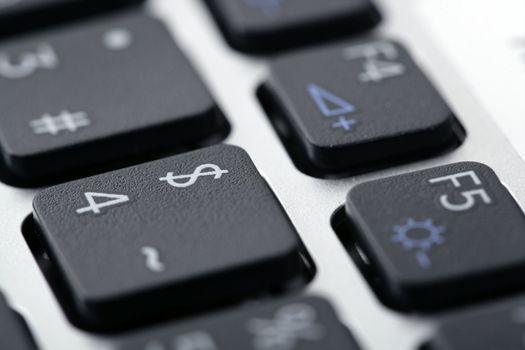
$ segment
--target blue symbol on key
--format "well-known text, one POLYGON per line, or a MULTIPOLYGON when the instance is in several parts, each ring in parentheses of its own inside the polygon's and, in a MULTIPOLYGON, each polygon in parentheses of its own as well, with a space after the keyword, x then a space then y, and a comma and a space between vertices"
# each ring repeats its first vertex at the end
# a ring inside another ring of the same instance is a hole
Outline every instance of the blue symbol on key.
POLYGON ((266 15, 271 17, 276 16, 280 14, 282 10, 282 2, 285 0, 243 0, 247 5, 257 9, 261 11, 266 15))
POLYGON ((338 122, 332 124, 332 128, 336 129, 340 129, 339 128, 346 130, 344 131, 352 131, 353 126, 358 123, 357 122, 355 119, 348 119, 345 117, 340 117, 338 122))
POLYGON ((357 108, 350 103, 342 98, 315 84, 309 84, 307 88, 310 95, 318 107, 322 114, 326 117, 332 117, 343 116, 346 114, 350 114, 355 112, 357 108))
POLYGON ((344 115, 355 113, 357 109, 356 107, 344 99, 329 91, 315 84, 309 84, 307 87, 308 92, 320 111, 324 117, 330 118, 335 117, 339 117, 337 122, 332 123, 332 128, 345 130, 347 132, 353 131, 353 127, 357 124, 357 120, 352 118, 348 118, 344 115))
POLYGON ((428 253, 432 248, 445 242, 443 235, 446 231, 445 227, 435 225, 432 219, 428 219, 421 221, 417 221, 411 218, 403 225, 397 225, 393 226, 393 231, 396 233, 391 237, 392 242, 401 244, 406 251, 414 251, 418 263, 422 268, 426 269, 431 267, 432 263, 428 253))

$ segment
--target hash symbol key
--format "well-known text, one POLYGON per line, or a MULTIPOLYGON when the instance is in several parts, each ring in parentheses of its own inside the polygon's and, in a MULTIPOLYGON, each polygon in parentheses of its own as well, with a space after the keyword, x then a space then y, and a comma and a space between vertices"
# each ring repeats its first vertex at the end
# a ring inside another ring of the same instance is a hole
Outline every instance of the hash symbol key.
POLYGON ((389 298, 399 307, 426 309, 440 308, 475 299, 508 292, 515 288, 524 286, 521 276, 525 271, 525 217, 512 196, 489 167, 478 163, 465 162, 453 164, 369 182, 358 185, 349 192, 346 205, 346 212, 354 228, 356 245, 362 250, 379 277, 389 298))
POLYGON ((12 177, 24 183, 41 184, 100 172, 108 168, 154 156, 209 144, 222 137, 227 130, 227 122, 195 71, 175 44, 171 35, 162 23, 140 12, 131 12, 73 25, 66 30, 60 28, 40 34, 2 43, 0 47, 0 88, 2 92, 0 124, 0 146, 2 165, 12 177))
POLYGON ((301 245, 296 231, 272 192, 244 151, 234 146, 217 146, 57 186, 41 191, 34 200, 34 216, 47 252, 62 275, 70 298, 74 301, 74 315, 83 327, 99 329, 116 329, 157 318, 214 307, 300 281, 305 276, 301 245))

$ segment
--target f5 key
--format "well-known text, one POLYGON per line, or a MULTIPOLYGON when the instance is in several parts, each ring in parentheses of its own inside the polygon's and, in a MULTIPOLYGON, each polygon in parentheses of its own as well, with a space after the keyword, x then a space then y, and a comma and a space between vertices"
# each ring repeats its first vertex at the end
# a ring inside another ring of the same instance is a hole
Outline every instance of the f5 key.
POLYGON ((441 308, 509 292, 525 286, 521 277, 525 271, 525 216, 513 197, 490 168, 482 164, 466 162, 449 165, 360 184, 350 191, 347 198, 346 209, 356 244, 364 254, 388 299, 397 307, 424 310, 441 308))

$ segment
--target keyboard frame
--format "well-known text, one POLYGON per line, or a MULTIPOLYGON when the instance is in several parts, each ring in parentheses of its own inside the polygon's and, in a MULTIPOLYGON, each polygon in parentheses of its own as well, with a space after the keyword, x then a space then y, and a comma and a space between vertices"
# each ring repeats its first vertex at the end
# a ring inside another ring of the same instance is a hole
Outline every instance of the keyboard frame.
MULTIPOLYGON (((343 203, 350 187, 362 181, 460 161, 477 161, 492 167, 517 200, 521 207, 525 207, 525 183, 520 178, 525 172, 525 164, 491 117, 485 110, 447 58, 447 53, 438 46, 419 11, 418 0, 375 0, 386 18, 373 34, 396 39, 405 44, 423 70, 436 85, 457 115, 468 133, 463 145, 450 153, 434 158, 348 178, 331 180, 310 177, 297 170, 256 98, 255 91, 268 73, 264 57, 251 57, 234 51, 228 47, 202 0, 151 0, 147 10, 159 17, 168 25, 182 50, 188 55, 232 125, 232 132, 224 142, 244 147, 272 188, 290 217, 316 264, 317 274, 303 294, 324 296, 332 302, 344 323, 349 327, 365 350, 404 349, 415 349, 432 334, 436 323, 444 314, 423 316, 404 314, 389 309, 380 303, 355 264, 348 255, 330 225, 330 218, 343 203)), ((21 234, 22 221, 32 212, 32 200, 37 190, 15 188, 0 183, 0 218, 2 238, 0 242, 0 288, 15 309, 23 315, 42 350, 110 350, 118 348, 119 337, 90 334, 74 327, 68 322, 21 234)))

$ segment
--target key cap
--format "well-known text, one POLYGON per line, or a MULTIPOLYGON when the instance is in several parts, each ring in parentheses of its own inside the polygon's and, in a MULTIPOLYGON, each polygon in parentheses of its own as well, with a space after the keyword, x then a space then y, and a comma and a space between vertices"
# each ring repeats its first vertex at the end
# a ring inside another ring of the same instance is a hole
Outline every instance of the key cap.
POLYGON ((236 349, 251 350, 289 349, 298 350, 316 350, 320 349, 331 350, 358 350, 358 346, 348 330, 339 321, 332 307, 323 299, 315 297, 303 297, 282 301, 267 303, 252 307, 247 307, 236 310, 198 319, 184 323, 168 326, 126 339, 119 349, 124 350, 142 350, 146 349, 201 350, 236 349))
POLYGON ((34 201, 34 215, 47 251, 61 272, 80 316, 88 326, 112 328, 169 314, 179 315, 185 310, 196 311, 293 283, 304 276, 299 239, 287 216, 245 152, 239 148, 231 146, 218 146, 81 180, 50 188, 39 193, 34 201))
POLYGON ((385 293, 396 307, 424 310, 433 310, 509 292, 524 285, 522 275, 525 271, 525 217, 512 196, 489 167, 478 163, 463 162, 387 178, 358 185, 349 192, 346 204, 346 212, 353 226, 352 232, 357 245, 363 252, 378 276, 385 293))
POLYGON ((35 350, 36 348, 33 340, 24 322, 20 316, 10 309, 4 297, 0 295, 0 349, 19 350, 35 350))
POLYGON ((106 0, 102 1, 84 0, 0 0, 0 35, 16 34, 59 23, 69 21, 105 11, 113 10, 118 8, 141 3, 144 0, 106 0))
POLYGON ((523 299, 508 302, 490 305, 479 309, 475 309, 448 317, 441 325, 437 334, 427 347, 430 350, 462 350, 467 349, 490 350, 500 349, 501 350, 515 350, 523 348, 525 336, 525 304, 523 299))
POLYGON ((222 137, 226 131, 227 123, 207 90, 161 23, 141 13, 132 13, 25 39, 0 45, 0 89, 2 93, 0 104, 0 145, 6 166, 11 174, 21 179, 40 182, 47 178, 71 177, 70 173, 84 174, 98 172, 98 167, 114 166, 115 161, 135 162, 141 158, 208 143, 222 137))
POLYGON ((406 50, 398 44, 385 40, 342 44, 294 53, 275 60, 271 65, 270 79, 259 92, 259 96, 277 128, 295 163, 303 172, 320 177, 359 172, 437 153, 457 146, 464 137, 462 130, 453 113, 432 85, 410 57, 406 50))
POLYGON ((316 0, 206 0, 208 5, 225 37, 231 46, 239 50, 254 53, 268 53, 323 41, 330 40, 364 31, 373 27, 380 21, 381 17, 375 6, 368 0, 332 0, 328 3, 316 0))

